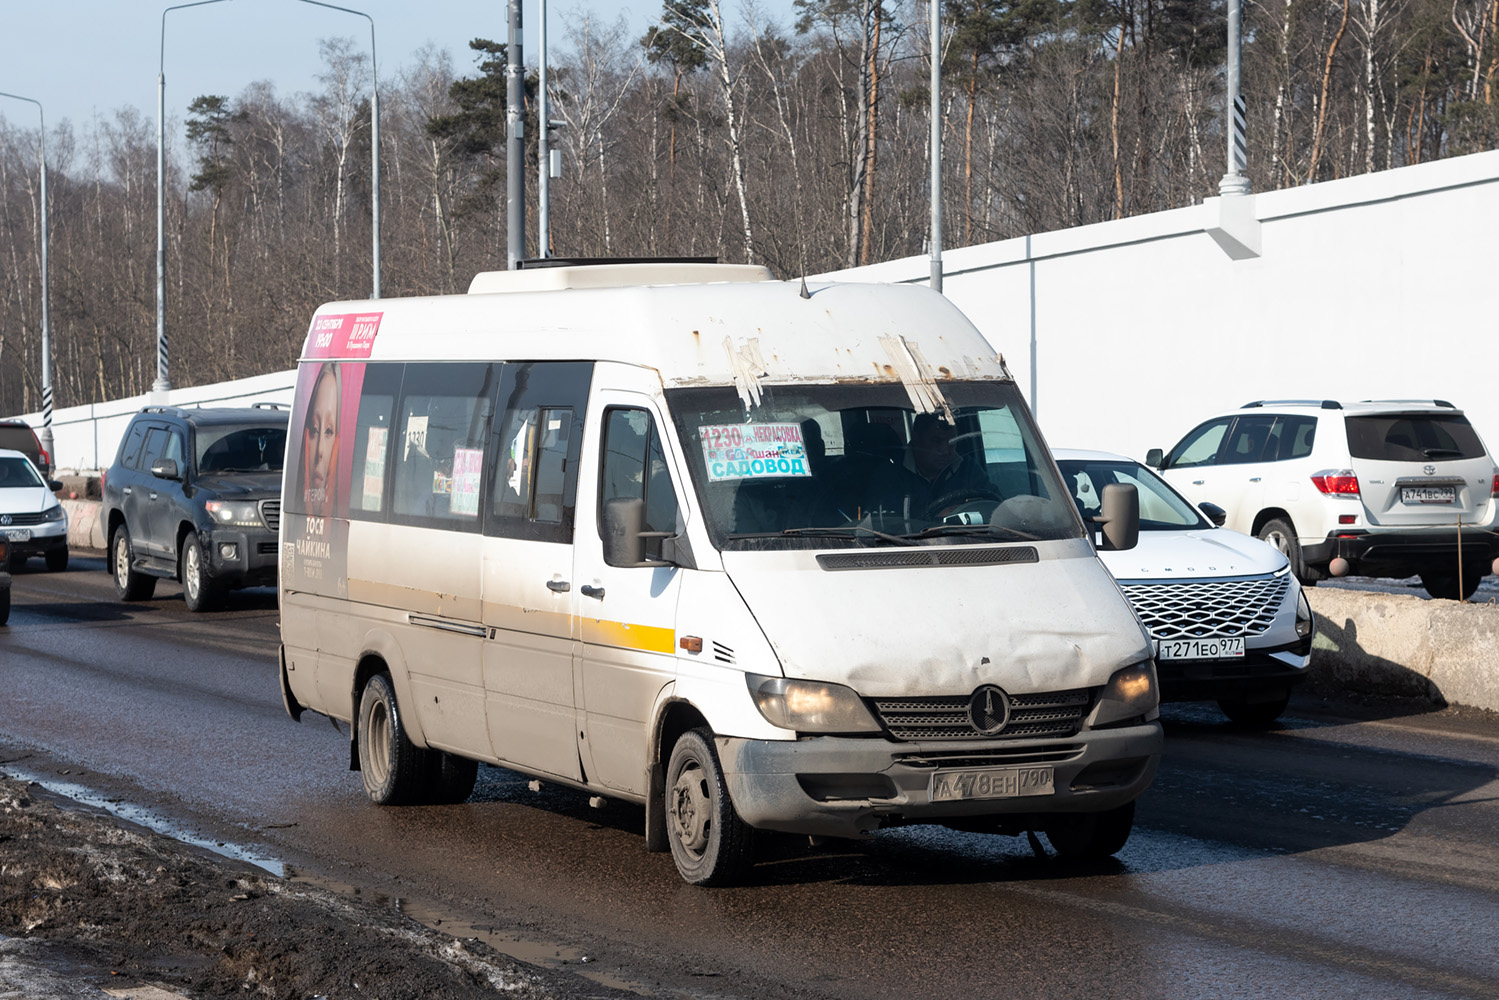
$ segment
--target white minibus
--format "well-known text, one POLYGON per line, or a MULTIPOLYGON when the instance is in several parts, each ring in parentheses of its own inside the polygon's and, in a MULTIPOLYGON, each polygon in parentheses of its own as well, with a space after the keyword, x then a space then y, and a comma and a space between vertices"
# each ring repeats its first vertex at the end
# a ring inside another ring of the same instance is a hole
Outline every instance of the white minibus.
POLYGON ((1139 506, 1128 486, 1109 487, 1102 515, 1084 522, 1003 360, 956 307, 924 286, 773 281, 763 267, 648 262, 537 267, 477 275, 468 294, 326 304, 313 318, 300 363, 283 490, 280 543, 281 683, 288 713, 316 712, 351 724, 350 761, 375 804, 463 802, 473 790, 479 761, 643 807, 645 848, 670 852, 687 882, 722 885, 748 877, 761 832, 856 838, 916 822, 1011 835, 1042 832, 1060 857, 1101 858, 1122 848, 1162 752, 1152 645, 1094 548, 1132 546, 1139 506))

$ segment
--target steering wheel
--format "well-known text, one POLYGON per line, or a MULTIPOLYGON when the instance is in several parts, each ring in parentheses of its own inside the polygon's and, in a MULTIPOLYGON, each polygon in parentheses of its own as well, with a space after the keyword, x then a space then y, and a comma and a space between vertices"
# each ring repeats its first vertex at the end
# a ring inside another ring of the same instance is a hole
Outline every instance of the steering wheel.
POLYGON ((1003 497, 993 489, 976 486, 971 486, 954 490, 932 501, 925 510, 928 519, 943 520, 972 503, 985 501, 997 504, 1003 501, 1003 497))

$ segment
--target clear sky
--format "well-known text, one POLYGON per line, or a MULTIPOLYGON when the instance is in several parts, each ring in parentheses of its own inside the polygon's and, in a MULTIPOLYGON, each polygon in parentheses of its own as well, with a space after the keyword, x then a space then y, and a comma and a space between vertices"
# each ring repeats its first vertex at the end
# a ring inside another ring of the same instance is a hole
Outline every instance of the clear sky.
MULTIPOLYGON (((0 91, 36 99, 43 104, 49 129, 68 117, 79 132, 96 113, 109 117, 116 108, 131 104, 154 122, 163 12, 174 0, 0 0, 0 91)), ((283 96, 318 89, 319 41, 330 36, 352 37, 358 51, 369 51, 369 22, 363 18, 293 0, 230 0, 171 12, 166 19, 165 64, 167 118, 181 121, 192 98, 206 93, 235 97, 252 81, 269 79, 283 96)), ((390 79, 410 64, 414 52, 428 42, 450 51, 457 74, 471 74, 477 66, 466 44, 476 36, 504 42, 508 30, 506 0, 337 0, 339 6, 365 12, 374 19, 381 78, 390 79)), ((624 15, 634 36, 641 35, 660 12, 661 0, 548 0, 549 45, 555 53, 563 44, 567 21, 585 12, 607 24, 624 15)), ((524 55, 529 66, 537 63, 538 0, 524 0, 524 55)), ((35 106, 0 98, 0 114, 17 127, 35 127, 35 106)), ((790 26, 793 0, 757 0, 760 20, 790 26)), ((742 30, 746 0, 723 0, 730 33, 742 30)))

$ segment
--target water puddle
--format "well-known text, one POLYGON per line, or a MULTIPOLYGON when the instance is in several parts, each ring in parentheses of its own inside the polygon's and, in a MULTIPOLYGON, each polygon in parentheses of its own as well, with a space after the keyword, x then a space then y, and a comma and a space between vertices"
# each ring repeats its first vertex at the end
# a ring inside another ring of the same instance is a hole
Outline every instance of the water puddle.
POLYGON ((290 880, 304 883, 346 896, 359 896, 395 910, 433 930, 459 939, 478 939, 496 951, 519 962, 556 971, 564 971, 584 978, 606 987, 643 996, 654 996, 654 992, 643 984, 589 968, 596 959, 586 952, 562 944, 529 937, 406 899, 365 891, 356 886, 290 868, 285 876, 290 880))

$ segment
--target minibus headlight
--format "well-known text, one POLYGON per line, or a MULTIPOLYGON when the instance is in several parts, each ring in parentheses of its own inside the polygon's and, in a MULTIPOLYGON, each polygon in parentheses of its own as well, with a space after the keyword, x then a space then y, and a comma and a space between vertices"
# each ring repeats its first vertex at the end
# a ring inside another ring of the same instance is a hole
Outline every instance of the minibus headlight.
POLYGON ((856 692, 845 686, 828 683, 746 674, 749 690, 761 714, 774 725, 781 728, 801 732, 842 733, 879 732, 880 728, 856 692))
POLYGON ((216 523, 231 525, 258 527, 261 523, 257 501, 236 501, 212 500, 205 503, 205 508, 216 523))
POLYGON ((1096 726, 1139 717, 1152 718, 1159 707, 1159 693, 1154 661, 1146 660, 1115 672, 1101 694, 1092 722, 1096 726))

